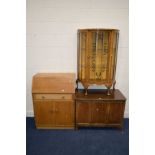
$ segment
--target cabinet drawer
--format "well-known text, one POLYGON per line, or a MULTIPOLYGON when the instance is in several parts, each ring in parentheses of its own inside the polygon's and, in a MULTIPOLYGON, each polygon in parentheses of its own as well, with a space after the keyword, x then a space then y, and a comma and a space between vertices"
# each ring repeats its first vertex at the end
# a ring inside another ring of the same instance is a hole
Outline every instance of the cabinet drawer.
POLYGON ((42 100, 46 99, 44 100, 48 99, 46 100, 50 99, 63 100, 69 100, 73 99, 73 98, 72 94, 34 94, 34 99, 37 100, 42 100))

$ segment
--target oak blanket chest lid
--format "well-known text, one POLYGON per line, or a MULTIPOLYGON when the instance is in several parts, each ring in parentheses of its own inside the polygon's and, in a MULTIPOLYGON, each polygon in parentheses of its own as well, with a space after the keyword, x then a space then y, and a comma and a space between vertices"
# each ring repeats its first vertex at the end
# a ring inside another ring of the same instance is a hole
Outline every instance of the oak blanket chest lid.
POLYGON ((100 89, 101 90, 97 89, 99 90, 95 89, 90 89, 88 95, 86 95, 84 94, 84 90, 81 89, 80 91, 79 89, 75 96, 75 100, 91 100, 89 101, 97 100, 112 101, 126 101, 126 97, 122 94, 120 90, 116 89, 115 90, 111 90, 110 95, 107 95, 107 94, 106 90, 100 89))
POLYGON ((75 74, 73 73, 39 73, 34 76, 33 75, 32 88, 32 93, 74 93, 75 91, 75 74))

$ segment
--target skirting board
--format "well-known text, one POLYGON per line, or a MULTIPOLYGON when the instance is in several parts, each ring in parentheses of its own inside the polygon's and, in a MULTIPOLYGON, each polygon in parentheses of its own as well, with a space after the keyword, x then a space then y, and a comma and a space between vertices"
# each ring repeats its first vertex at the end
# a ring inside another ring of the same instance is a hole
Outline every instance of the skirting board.
MULTIPOLYGON (((26 117, 34 117, 34 115, 33 111, 27 111, 26 113, 26 117)), ((124 118, 129 118, 129 114, 130 113, 126 112, 125 111, 124 118)))

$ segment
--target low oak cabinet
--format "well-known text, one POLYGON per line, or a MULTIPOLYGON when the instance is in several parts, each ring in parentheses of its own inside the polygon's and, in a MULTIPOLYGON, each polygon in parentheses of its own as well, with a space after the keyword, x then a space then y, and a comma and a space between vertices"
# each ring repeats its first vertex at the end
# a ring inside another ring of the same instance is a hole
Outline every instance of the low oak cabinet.
POLYGON ((75 101, 76 107, 76 128, 77 128, 81 126, 86 126, 105 127, 115 127, 122 128, 123 124, 123 120, 125 104, 125 98, 119 90, 112 91, 111 95, 109 96, 107 96, 106 92, 104 93, 103 91, 97 92, 97 90, 91 90, 91 91, 87 96, 83 93, 85 92, 80 92, 80 91, 76 93, 75 101))
POLYGON ((74 121, 75 123, 74 116, 74 103, 75 83, 75 75, 71 73, 53 73, 49 74, 39 73, 41 74, 36 74, 33 78, 32 90, 35 119, 35 123, 37 128, 51 128, 57 129, 61 128, 65 129, 70 128, 74 129, 74 121))

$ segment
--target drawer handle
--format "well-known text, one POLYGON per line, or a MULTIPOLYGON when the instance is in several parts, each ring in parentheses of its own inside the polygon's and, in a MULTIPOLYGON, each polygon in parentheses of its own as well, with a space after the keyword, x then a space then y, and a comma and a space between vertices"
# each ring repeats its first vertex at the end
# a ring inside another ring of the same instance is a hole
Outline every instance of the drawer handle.
POLYGON ((45 99, 45 96, 42 96, 42 99, 45 99))
POLYGON ((64 95, 63 97, 62 95, 62 99, 65 99, 64 95))
POLYGON ((64 92, 66 90, 63 89, 60 91, 64 92))

